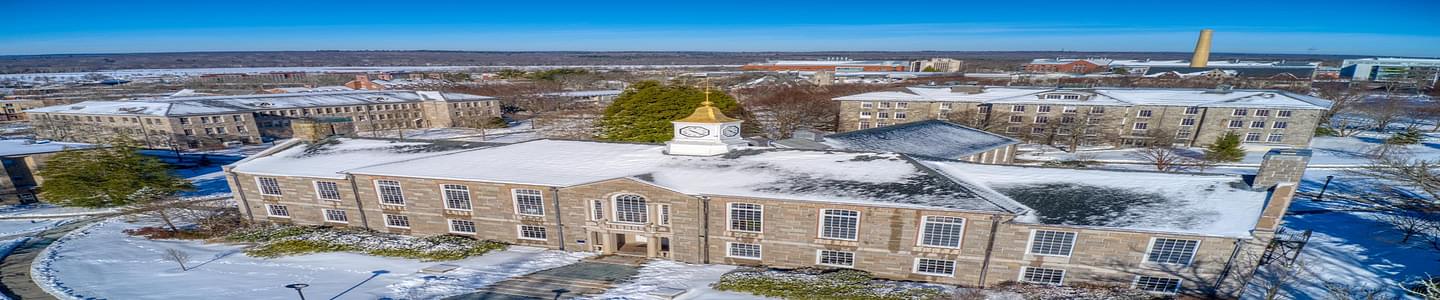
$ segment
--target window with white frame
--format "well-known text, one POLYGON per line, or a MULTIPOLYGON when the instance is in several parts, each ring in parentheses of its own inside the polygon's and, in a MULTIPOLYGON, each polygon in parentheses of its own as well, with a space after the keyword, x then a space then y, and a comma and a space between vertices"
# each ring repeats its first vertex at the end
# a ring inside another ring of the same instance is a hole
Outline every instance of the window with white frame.
POLYGON ((895 112, 894 114, 894 118, 897 119, 903 119, 907 118, 907 113, 905 112, 895 112))
POLYGON ((1043 124, 1048 123, 1048 116, 1036 116, 1034 119, 1034 123, 1039 124, 1043 124))
POLYGON ((729 227, 731 231, 753 232, 757 233, 762 232, 763 226, 763 206, 757 204, 741 203, 729 203, 729 227))
POLYGON ((1058 285, 1062 285, 1065 272, 1064 270, 1056 269, 1029 267, 1024 267, 1019 281, 1024 282, 1045 284, 1058 285))
POLYGON ((1281 111, 1277 111, 1277 117, 1286 118, 1291 117, 1292 113, 1292 111, 1286 110, 1279 110, 1281 111))
POLYGON ((1139 275, 1136 278, 1132 286, 1133 288, 1145 291, 1167 293, 1177 293, 1181 286, 1181 279, 1175 278, 1156 277, 1139 275))
POLYGON ((1187 107, 1184 112, 1184 114, 1189 115, 1193 115, 1198 114, 1199 110, 1199 107, 1187 107))
POLYGON ((877 114, 877 119, 888 119, 890 116, 891 115, 887 112, 880 112, 878 113, 877 114))
POLYGON ((603 206, 604 200, 591 200, 591 216, 592 220, 600 221, 604 219, 604 213, 603 206))
POLYGON ((328 200, 337 201, 341 200, 340 192, 338 187, 338 183, 327 181, 316 181, 314 184, 317 198, 323 200, 328 200))
POLYGON ((762 257, 761 245, 757 244, 737 243, 727 243, 727 249, 726 256, 734 258, 757 259, 761 259, 762 257))
POLYGON ((1266 122, 1264 121, 1252 121, 1250 127, 1253 128, 1265 128, 1266 122))
POLYGON ((871 123, 869 122, 861 121, 863 122, 859 122, 858 127, 860 129, 865 129, 872 128, 871 123))
POLYGON ((645 198, 641 196, 632 194, 625 194, 614 197, 614 214, 615 212, 614 220, 618 222, 633 223, 644 223, 648 222, 648 210, 645 198))
POLYGON ((1032 232, 1029 250, 1029 254, 1040 255, 1063 256, 1070 256, 1072 250, 1076 239, 1076 233, 1072 232, 1053 231, 1043 230, 1036 230, 1032 232))
POLYGON ((871 118, 873 117, 873 113, 869 111, 861 111, 859 114, 859 118, 866 119, 871 118))
POLYGON ((472 207, 470 193, 468 187, 464 185, 445 184, 441 186, 445 204, 445 208, 456 210, 470 210, 472 207))
POLYGON ((1273 133, 1267 136, 1267 142, 1276 143, 1282 142, 1283 140, 1284 135, 1280 133, 1273 133))
POLYGON ((449 228, 450 232, 455 233, 475 233, 476 231, 475 222, 468 220, 449 220, 449 228))
POLYGON ((1047 113, 1051 112, 1051 106, 1046 105, 1042 105, 1037 107, 1037 112, 1040 113, 1047 113))
POLYGON ((1245 142, 1259 142, 1260 140, 1261 134, 1252 132, 1251 133, 1247 133, 1245 138, 1245 142))
POLYGON ((962 240, 965 222, 965 219, 957 217, 933 216, 925 216, 922 221, 921 236, 919 240, 921 246, 925 246, 951 248, 959 248, 962 240))
POLYGON ((951 110, 953 106, 952 103, 942 103, 940 109, 943 110, 951 110))
POLYGON ((332 209, 323 209, 324 220, 328 222, 339 222, 343 223, 348 222, 348 218, 346 213, 344 210, 332 209))
POLYGON ((385 222, 386 227, 406 228, 410 228, 410 224, 408 216, 400 215, 385 214, 384 216, 385 222))
POLYGON ((1062 112, 1065 113, 1077 113, 1078 111, 1077 107, 1071 106, 1066 106, 1062 108, 1062 112))
POLYGON ((880 108, 890 108, 892 107, 892 103, 890 102, 881 102, 879 103, 880 108))
POLYGON ((1012 112, 1025 112, 1026 109, 1024 105, 1013 105, 1012 108, 1012 112))
POLYGON ((1272 123, 1272 128, 1279 129, 1283 129, 1288 127, 1288 122, 1278 121, 1272 123))
POLYGON ((1232 112, 1232 116, 1246 116, 1247 114, 1247 110, 1245 109, 1234 109, 1232 112))
POLYGON ((1007 133, 1018 133, 1020 132, 1020 128, 1019 127, 1011 126, 1012 127, 1007 127, 1006 130, 1007 133))
POLYGON ((1231 120, 1228 125, 1228 128, 1239 128, 1243 127, 1245 121, 1241 120, 1231 120))
POLYGON ((874 102, 861 102, 861 107, 864 108, 873 108, 874 106, 874 102))
POLYGON ((1137 117, 1142 118, 1148 118, 1152 117, 1153 113, 1152 110, 1141 110, 1137 112, 1137 117))
POLYGON ((1265 116, 1269 116, 1270 112, 1268 109, 1256 109, 1254 115, 1256 116, 1260 116, 1264 117, 1265 116))
POLYGON ((283 194, 277 179, 272 177, 257 177, 257 183, 259 187, 261 195, 279 196, 283 194))
POLYGON ((876 126, 879 127, 883 127, 888 126, 891 124, 887 122, 877 122, 876 126))
POLYGON ((1032 133, 1035 134, 1040 134, 1044 133, 1046 129, 1042 127, 1036 127, 1032 128, 1032 133))
POLYGON ((388 180, 376 180, 375 184, 382 204, 397 205, 404 205, 405 203, 402 189, 398 181, 388 180))
POLYGON ((922 258, 917 258, 914 264, 913 272, 919 274, 935 276, 953 276, 956 268, 956 262, 951 260, 942 260, 922 258))
POLYGON ((286 218, 291 217, 287 206, 283 205, 271 204, 267 204, 267 215, 274 217, 284 217, 286 218))
POLYGON ((1140 122, 1139 123, 1135 123, 1133 129, 1139 131, 1148 129, 1148 123, 1140 122))
POLYGON ((1024 119, 1024 117, 1022 116, 1011 116, 1009 122, 1012 123, 1022 123, 1024 119))
POLYGON ((849 240, 856 240, 858 232, 859 214, 857 211, 833 209, 823 209, 821 219, 821 238, 849 240))
POLYGON ((1186 265, 1190 264, 1196 252, 1199 242, 1200 241, 1194 240, 1170 239, 1166 238, 1152 238, 1151 246, 1147 254, 1146 262, 1157 263, 1186 265))
POLYGON ((1191 135, 1192 133, 1190 130, 1186 129, 1179 129, 1176 134, 1176 138, 1184 139, 1188 139, 1191 135))
POLYGON ((1070 94, 1066 94, 1068 95, 1064 95, 1063 99, 1070 100, 1074 100, 1079 99, 1082 97, 1080 95, 1070 94))
POLYGON ((1048 94, 1044 95, 1045 100, 1046 99, 1060 99, 1062 98, 1061 95, 1057 94, 1048 94))
POLYGON ((978 111, 983 114, 987 114, 990 113, 991 107, 992 106, 984 105, 982 106, 978 106, 978 111))
POLYGON ((853 267, 855 260, 855 252, 824 250, 817 250, 817 264, 820 265, 840 267, 853 267))
POLYGON ((1075 123, 1075 117, 1070 115, 1066 115, 1061 118, 1061 123, 1064 124, 1070 124, 1075 123))
POLYGON ((544 210, 543 197, 541 191, 532 189, 512 189, 512 196, 514 201, 517 214, 535 216, 544 216, 544 210))
POLYGON ((546 228, 541 226, 519 225, 518 230, 520 239, 531 240, 547 240, 547 235, 546 228))
POLYGON ((1091 107, 1090 109, 1090 113, 1094 114, 1098 114, 1106 112, 1104 107, 1097 106, 1095 107, 1091 107))
POLYGON ((908 102, 897 102, 896 104, 896 108, 903 109, 909 108, 908 107, 908 102))
POLYGON ((658 216, 659 220, 659 225, 670 225, 670 205, 661 204, 663 205, 656 205, 659 210, 658 216))

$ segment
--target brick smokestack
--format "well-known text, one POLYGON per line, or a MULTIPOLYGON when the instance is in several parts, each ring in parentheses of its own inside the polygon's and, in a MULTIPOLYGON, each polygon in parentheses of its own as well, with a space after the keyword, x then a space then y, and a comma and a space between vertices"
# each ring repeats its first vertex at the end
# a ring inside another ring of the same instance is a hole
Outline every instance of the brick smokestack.
POLYGON ((1191 61, 1190 67, 1195 68, 1202 68, 1207 67, 1210 52, 1213 30, 1211 29, 1203 29, 1200 34, 1195 47, 1191 61))

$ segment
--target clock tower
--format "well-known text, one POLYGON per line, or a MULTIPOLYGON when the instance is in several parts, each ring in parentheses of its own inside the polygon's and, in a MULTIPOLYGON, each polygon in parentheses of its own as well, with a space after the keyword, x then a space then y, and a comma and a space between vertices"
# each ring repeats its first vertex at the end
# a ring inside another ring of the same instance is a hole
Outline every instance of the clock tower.
POLYGON ((667 153, 672 155, 709 156, 723 154, 740 146, 749 145, 740 135, 740 125, 742 121, 725 116, 709 99, 709 92, 708 85, 705 92, 706 99, 690 116, 672 122, 674 128, 672 141, 667 142, 667 153))

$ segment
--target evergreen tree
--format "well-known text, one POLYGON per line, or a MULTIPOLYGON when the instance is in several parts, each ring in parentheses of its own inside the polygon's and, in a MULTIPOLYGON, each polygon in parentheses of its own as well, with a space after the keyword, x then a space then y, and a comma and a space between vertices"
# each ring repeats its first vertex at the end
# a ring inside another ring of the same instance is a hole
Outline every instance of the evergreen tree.
POLYGON ((45 201, 64 206, 73 206, 94 208, 123 206, 136 203, 137 193, 145 189, 145 194, 153 195, 157 193, 168 194, 191 189, 192 185, 187 181, 169 174, 167 165, 155 158, 141 155, 134 141, 119 137, 107 148, 84 150, 67 150, 52 157, 37 173, 45 180, 39 196, 45 201))
MULTIPOLYGON (((701 89, 680 85, 665 85, 655 81, 644 81, 635 84, 615 99, 606 109, 601 123, 602 131, 601 139, 613 141, 646 142, 663 142, 671 139, 673 132, 671 121, 682 119, 695 111, 705 99, 705 94, 701 89)), ((737 118, 742 114, 742 110, 734 98, 720 91, 711 90, 709 97, 715 107, 719 108, 730 117, 737 118)))
POLYGON ((1241 146, 1240 136, 1236 133, 1230 132, 1222 136, 1204 150, 1206 160, 1217 162, 1237 162, 1243 159, 1245 155, 1244 149, 1241 146))
POLYGON ((1418 144, 1423 138, 1421 132, 1415 129, 1407 129, 1409 130, 1392 135, 1386 142, 1393 145, 1409 145, 1418 144))
POLYGON ((938 72, 940 71, 932 66, 927 66, 921 71, 924 72, 938 72))

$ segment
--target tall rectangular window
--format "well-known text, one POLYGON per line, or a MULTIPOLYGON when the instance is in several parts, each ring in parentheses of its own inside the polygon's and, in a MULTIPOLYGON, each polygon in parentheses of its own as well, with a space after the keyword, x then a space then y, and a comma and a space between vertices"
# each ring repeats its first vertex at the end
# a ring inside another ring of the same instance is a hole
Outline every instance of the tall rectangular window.
POLYGON ((1247 133, 1245 138, 1245 142, 1259 142, 1261 134, 1252 132, 1253 133, 1247 133))
POLYGON ((1167 293, 1174 293, 1178 292, 1181 286, 1181 279, 1175 278, 1156 277, 1148 276, 1137 276, 1132 286, 1133 288, 1145 291, 1167 293))
POLYGON ((603 200, 591 200, 591 216, 592 220, 599 221, 604 219, 603 200))
POLYGON ((1276 143, 1282 142, 1283 140, 1284 135, 1280 133, 1273 133, 1268 136, 1267 141, 1267 142, 1276 143))
POLYGON ((947 260, 942 260, 922 258, 917 258, 913 267, 913 272, 919 274, 935 276, 953 276, 955 271, 956 263, 955 261, 947 260))
POLYGON ((445 184, 441 186, 445 205, 447 209, 462 210, 469 210, 472 208, 471 203, 471 199, 468 187, 464 185, 445 184))
POLYGON ((737 243, 728 243, 726 255, 727 257, 751 259, 761 259, 762 257, 761 245, 757 244, 737 243))
POLYGON ((328 200, 337 201, 341 200, 340 191, 339 193, 338 183, 327 181, 315 181, 315 186, 317 198, 324 200, 328 200))
POLYGON ((1195 240, 1187 240, 1160 238, 1154 238, 1146 258, 1147 262, 1157 263, 1187 265, 1192 261, 1198 247, 1199 241, 1195 240))
POLYGON ((332 209, 323 209, 324 220, 327 222, 335 222, 344 223, 348 222, 348 218, 344 210, 332 209))
POLYGON ((821 238, 849 240, 856 240, 858 231, 859 212, 847 210, 829 209, 822 210, 821 225, 821 238))
POLYGON ((763 207, 757 204, 739 203, 729 203, 729 228, 731 231, 752 232, 758 233, 762 232, 763 218, 763 207))
POLYGON ((410 223, 408 217, 403 215, 397 215, 385 214, 384 216, 386 227, 405 228, 410 228, 410 223))
POLYGON ((1245 121, 1241 120, 1231 120, 1228 124, 1228 128, 1239 128, 1243 127, 1245 121))
POLYGON ((1281 122, 1277 121, 1272 123, 1272 128, 1279 129, 1283 129, 1288 127, 1288 122, 1281 122))
POLYGON ((280 217, 289 218, 290 214, 287 206, 274 204, 267 204, 267 215, 274 217, 280 217))
POLYGON ((449 231, 453 233, 475 233, 476 231, 475 222, 468 220, 449 220, 449 231))
POLYGON ((1198 114, 1199 110, 1199 107, 1187 107, 1184 112, 1184 114, 1189 115, 1193 115, 1198 114))
POLYGON ((964 218, 937 216, 924 216, 922 223, 920 245, 933 247, 956 248, 960 248, 965 222, 964 218))
POLYGON ((544 212, 543 197, 541 191, 530 189, 513 189, 512 194, 515 204, 517 213, 522 215, 543 216, 544 212))
POLYGON ((1292 113, 1292 111, 1286 110, 1281 110, 1277 112, 1277 117, 1286 118, 1291 117, 1292 113))
POLYGON ((1058 269, 1039 268, 1031 267, 1024 267, 1019 281, 1024 282, 1057 285, 1062 285, 1065 271, 1058 269))
POLYGON ((1247 114, 1247 110, 1245 109, 1234 109, 1232 113, 1233 116, 1246 116, 1247 114))
POLYGON ((670 225, 670 206, 662 204, 657 206, 659 210, 659 225, 670 225))
POLYGON ((1194 125, 1196 120, 1192 118, 1191 118, 1182 119, 1180 126, 1192 126, 1194 125))
POLYGON ((1133 128, 1135 129, 1133 130, 1147 130, 1148 128, 1148 123, 1141 122, 1139 123, 1135 123, 1133 128))
POLYGON ((1105 112, 1105 108, 1103 107, 1097 106, 1095 107, 1091 107, 1090 112, 1090 113, 1095 114, 1100 114, 1105 112))
POLYGON ((395 205, 404 205, 405 203, 402 189, 398 181, 390 180, 376 180, 375 184, 382 204, 395 205))
POLYGON ((1033 231, 1029 249, 1029 254, 1040 255, 1065 256, 1070 256, 1076 237, 1076 233, 1070 232, 1039 230, 1033 231))
POLYGON ((1266 122, 1264 121, 1253 121, 1250 127, 1253 128, 1265 128, 1266 124, 1266 122))
POLYGON ((1042 113, 1047 113, 1051 112, 1051 106, 1046 105, 1042 105, 1037 107, 1037 112, 1042 113))
POLYGON ((620 222, 643 224, 648 222, 648 209, 645 198, 641 196, 632 194, 618 195, 614 198, 615 221, 620 222))
POLYGON ((1137 114, 1137 117, 1142 118, 1148 118, 1152 117, 1154 111, 1150 110, 1139 110, 1137 114))
POLYGON ((1024 105, 1013 105, 1012 108, 1012 112, 1025 112, 1026 109, 1024 105))
POLYGON ((818 250, 817 255, 817 264, 821 265, 841 267, 853 267, 855 260, 855 252, 823 250, 818 250))
POLYGON ((519 225, 518 229, 519 233, 519 238, 529 240, 547 240, 546 228, 541 226, 519 225))
POLYGON ((1269 116, 1270 112, 1269 110, 1265 109, 1256 109, 1254 115, 1257 116, 1269 116))
POLYGON ((257 177, 257 182, 260 189, 260 193, 263 195, 278 196, 282 195, 281 189, 277 179, 272 177, 257 177))

